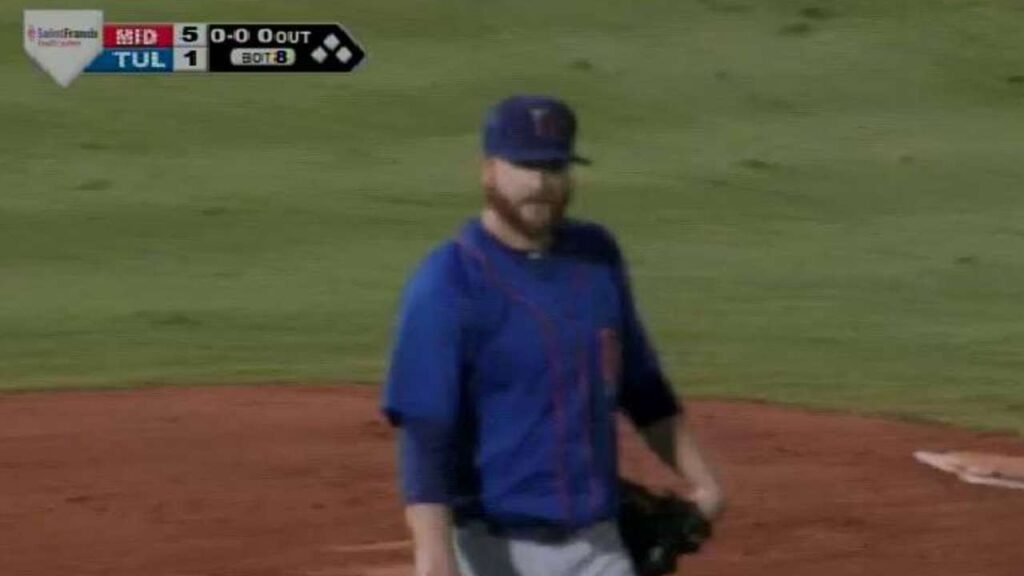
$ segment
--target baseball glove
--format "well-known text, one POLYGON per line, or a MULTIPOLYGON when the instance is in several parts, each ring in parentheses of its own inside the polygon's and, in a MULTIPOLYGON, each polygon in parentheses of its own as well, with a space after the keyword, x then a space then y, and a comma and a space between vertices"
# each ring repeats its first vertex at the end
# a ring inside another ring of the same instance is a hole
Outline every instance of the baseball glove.
POLYGON ((677 556, 698 552, 702 544, 711 537, 711 525, 694 503, 671 495, 659 496, 639 485, 624 479, 620 479, 621 504, 618 520, 619 528, 624 544, 632 559, 637 576, 662 576, 675 573, 677 556))

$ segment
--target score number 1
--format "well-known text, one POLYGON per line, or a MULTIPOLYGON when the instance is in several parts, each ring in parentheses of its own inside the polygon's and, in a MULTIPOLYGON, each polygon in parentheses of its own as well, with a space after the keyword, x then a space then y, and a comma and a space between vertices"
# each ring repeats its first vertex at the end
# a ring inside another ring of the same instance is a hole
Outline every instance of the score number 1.
POLYGON ((208 72, 208 25, 200 23, 176 23, 174 27, 174 72, 208 72))

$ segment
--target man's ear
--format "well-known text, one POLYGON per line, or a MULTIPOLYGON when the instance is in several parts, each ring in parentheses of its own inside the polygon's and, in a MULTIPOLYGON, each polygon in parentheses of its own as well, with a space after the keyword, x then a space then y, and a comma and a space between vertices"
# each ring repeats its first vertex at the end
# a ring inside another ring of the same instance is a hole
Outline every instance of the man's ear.
POLYGON ((495 186, 495 162, 493 158, 483 158, 481 162, 481 184, 484 190, 492 190, 495 186))

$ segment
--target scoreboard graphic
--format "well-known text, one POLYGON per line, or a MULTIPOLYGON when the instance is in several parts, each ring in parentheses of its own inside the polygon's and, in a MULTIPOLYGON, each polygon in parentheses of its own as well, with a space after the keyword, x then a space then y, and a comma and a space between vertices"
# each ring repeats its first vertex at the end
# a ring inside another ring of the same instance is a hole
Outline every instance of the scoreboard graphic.
POLYGON ((28 55, 65 87, 80 73, 101 74, 231 73, 347 73, 355 70, 366 57, 365 50, 340 23, 102 23, 102 12, 82 10, 25 10, 25 47, 28 55))

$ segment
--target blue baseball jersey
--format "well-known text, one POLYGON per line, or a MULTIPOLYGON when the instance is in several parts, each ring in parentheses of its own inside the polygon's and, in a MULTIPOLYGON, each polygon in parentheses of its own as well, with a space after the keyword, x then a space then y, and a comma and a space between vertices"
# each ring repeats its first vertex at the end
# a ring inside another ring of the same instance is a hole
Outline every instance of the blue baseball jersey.
POLYGON ((457 518, 477 518, 508 527, 542 525, 576 528, 614 517, 618 506, 618 466, 615 412, 621 408, 640 427, 678 413, 681 409, 662 372, 636 312, 621 254, 611 234, 596 224, 567 220, 556 229, 550 249, 540 252, 517 251, 501 243, 474 218, 455 237, 428 254, 404 289, 382 409, 393 425, 401 427, 400 470, 402 490, 407 503, 429 502, 450 505, 457 518))

